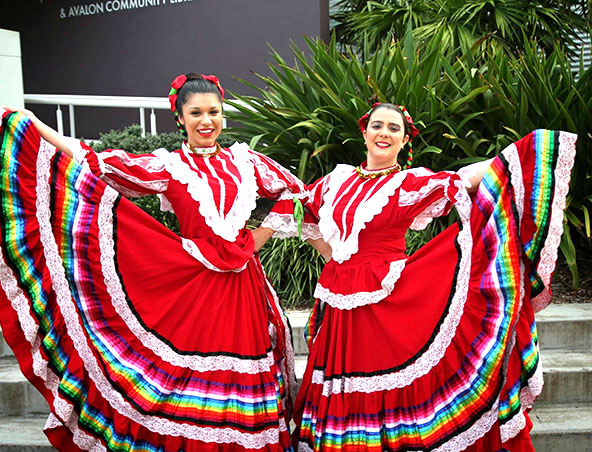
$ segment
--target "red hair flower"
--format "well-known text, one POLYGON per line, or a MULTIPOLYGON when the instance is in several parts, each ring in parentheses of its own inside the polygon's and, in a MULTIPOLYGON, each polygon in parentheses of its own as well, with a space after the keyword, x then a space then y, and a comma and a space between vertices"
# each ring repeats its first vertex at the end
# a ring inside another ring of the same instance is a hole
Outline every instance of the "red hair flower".
POLYGON ((375 107, 381 104, 381 102, 375 102, 371 107, 363 116, 359 118, 358 122, 360 129, 362 133, 366 130, 369 117, 370 114, 375 107))
POLYGON ((176 77, 171 84, 171 89, 169 93, 169 100, 172 113, 176 111, 176 103, 178 95, 178 92, 187 80, 187 76, 183 74, 176 77))
POLYGON ((401 105, 397 105, 397 106, 403 113, 406 120, 410 127, 411 135, 412 139, 413 138, 419 134, 419 130, 414 126, 413 120, 411 116, 405 107, 405 106, 401 105))
POLYGON ((218 78, 214 75, 203 75, 202 73, 202 78, 205 80, 209 81, 215 85, 219 91, 221 96, 221 99, 224 100, 224 94, 225 92, 220 83, 218 78))

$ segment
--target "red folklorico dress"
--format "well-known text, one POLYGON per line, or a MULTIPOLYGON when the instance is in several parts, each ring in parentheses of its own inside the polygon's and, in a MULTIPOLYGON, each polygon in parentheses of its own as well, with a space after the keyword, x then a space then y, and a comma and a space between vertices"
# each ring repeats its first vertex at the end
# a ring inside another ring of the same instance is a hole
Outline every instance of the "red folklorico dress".
POLYGON ((294 228, 283 214, 293 209, 293 196, 304 197, 305 187, 296 177, 273 161, 239 143, 221 151, 213 158, 204 158, 184 148, 170 153, 162 149, 146 155, 132 155, 118 149, 97 154, 81 145, 75 153, 84 163, 80 164, 43 141, 32 124, 23 115, 4 113, 2 118, 0 256, 0 322, 4 336, 15 353, 23 371, 47 399, 51 412, 44 430, 54 446, 63 451, 292 451, 288 424, 294 393, 293 349, 287 319, 254 251, 254 240, 245 225, 260 195, 277 201, 269 220, 294 228), (122 196, 160 195, 162 204, 172 209, 179 219, 181 236, 176 235, 122 196))
POLYGON ((315 305, 307 328, 310 355, 295 407, 299 451, 463 451, 532 450, 529 434, 531 424, 526 412, 543 388, 534 312, 550 302, 549 285, 563 228, 563 213, 575 152, 576 135, 539 129, 504 150, 491 164, 474 196, 469 197, 459 174, 418 168, 373 178, 361 178, 352 166, 342 165, 310 187, 311 197, 306 207, 318 220, 318 228, 333 252, 318 281, 315 305), (453 206, 458 214, 458 221, 411 256, 405 254, 405 234, 408 229, 423 229, 431 219, 448 213, 453 206))

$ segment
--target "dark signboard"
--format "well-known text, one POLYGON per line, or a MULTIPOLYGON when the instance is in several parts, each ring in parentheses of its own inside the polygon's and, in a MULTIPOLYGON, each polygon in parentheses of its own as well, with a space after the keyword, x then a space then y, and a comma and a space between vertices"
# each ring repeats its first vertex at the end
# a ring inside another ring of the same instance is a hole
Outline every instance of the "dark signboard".
MULTIPOLYGON (((256 83, 253 72, 268 74, 265 62, 270 60, 270 46, 291 60, 290 45, 292 41, 304 48, 303 36, 328 38, 328 0, 70 0, 35 0, 27 1, 5 0, 0 3, 0 28, 17 31, 21 34, 24 88, 26 94, 60 94, 150 96, 167 96, 171 79, 180 73, 193 72, 218 75, 226 89, 247 93, 247 88, 232 77, 242 78, 256 83)), ((77 135, 96 136, 95 129, 106 130, 112 127, 121 127, 121 117, 129 118, 128 122, 138 122, 138 111, 129 112, 93 109, 92 121, 83 108, 77 110, 77 135)), ((174 130, 173 121, 161 120, 159 115, 159 129, 174 130)), ((52 109, 34 108, 51 121, 52 109)))

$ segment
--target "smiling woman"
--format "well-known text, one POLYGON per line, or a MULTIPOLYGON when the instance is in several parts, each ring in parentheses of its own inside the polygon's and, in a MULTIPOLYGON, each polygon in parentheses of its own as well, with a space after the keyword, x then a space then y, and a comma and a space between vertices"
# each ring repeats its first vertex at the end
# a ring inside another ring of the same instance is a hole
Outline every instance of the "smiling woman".
POLYGON ((395 166, 399 152, 408 142, 410 137, 407 131, 406 122, 402 112, 394 106, 396 108, 389 108, 390 104, 382 104, 374 109, 369 116, 367 128, 363 132, 364 138, 368 152, 367 163, 367 169, 372 170, 395 166))
POLYGON ((534 312, 550 301, 550 283, 562 229, 563 213, 575 151, 576 135, 539 129, 510 146, 496 158, 459 171, 432 172, 426 168, 407 168, 403 170, 396 158, 417 132, 406 109, 390 104, 377 104, 359 121, 367 146, 367 161, 356 168, 342 164, 309 187, 310 195, 304 204, 323 239, 330 247, 331 258, 324 267, 315 290, 315 304, 306 329, 310 353, 294 410, 295 440, 299 451, 322 452, 401 451, 497 452, 503 450, 531 452, 529 409, 542 389, 542 370, 539 360, 534 312), (405 233, 409 229, 422 230, 436 217, 448 214, 455 207, 459 220, 409 257, 406 253, 405 233))
POLYGON ((294 233, 293 198, 305 198, 305 186, 281 165, 239 143, 223 149, 216 142, 221 131, 223 90, 217 77, 189 74, 175 78, 169 98, 181 129, 188 135, 181 149, 170 152, 162 148, 139 156, 119 149, 97 153, 80 142, 65 138, 38 120, 31 112, 3 113, 2 137, 0 201, 3 208, 0 224, 0 251, 0 273, 4 290, 0 291, 0 320, 6 340, 13 349, 26 374, 47 399, 52 411, 45 430, 53 445, 61 450, 155 451, 159 450, 291 452, 289 420, 295 388, 292 342, 288 322, 259 261, 258 251, 275 229, 285 234, 294 233), (173 211, 178 218, 181 236, 171 232, 119 194, 130 196, 158 194, 162 208, 173 211), (276 227, 247 230, 246 225, 259 195, 277 201, 265 224, 276 227))

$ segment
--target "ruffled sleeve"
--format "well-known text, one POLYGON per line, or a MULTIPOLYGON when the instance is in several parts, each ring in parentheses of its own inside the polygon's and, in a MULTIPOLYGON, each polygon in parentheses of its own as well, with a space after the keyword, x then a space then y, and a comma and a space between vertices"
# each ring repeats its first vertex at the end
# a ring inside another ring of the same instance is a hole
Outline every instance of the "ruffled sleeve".
POLYGON ((97 153, 84 143, 74 139, 68 138, 68 143, 75 159, 81 163, 86 163, 91 171, 126 197, 136 197, 164 193, 168 187, 169 175, 160 159, 154 154, 133 154, 120 150, 109 150, 97 153))
POLYGON ((464 191, 464 183, 459 175, 453 172, 443 171, 435 173, 425 168, 419 168, 410 171, 400 191, 399 198, 399 207, 408 209, 408 216, 414 218, 410 228, 416 230, 420 230, 426 228, 433 218, 447 215, 457 202, 459 190, 464 191))
MULTIPOLYGON (((258 195, 276 201, 271 211, 262 223, 262 227, 266 227, 275 230, 274 238, 284 238, 298 236, 298 224, 295 214, 297 204, 305 203, 308 198, 308 193, 305 185, 288 170, 270 158, 260 153, 250 150, 254 164, 258 188, 258 195)), ((301 235, 303 239, 320 237, 315 224, 303 222, 301 226, 301 235)))

